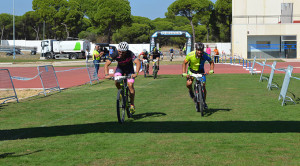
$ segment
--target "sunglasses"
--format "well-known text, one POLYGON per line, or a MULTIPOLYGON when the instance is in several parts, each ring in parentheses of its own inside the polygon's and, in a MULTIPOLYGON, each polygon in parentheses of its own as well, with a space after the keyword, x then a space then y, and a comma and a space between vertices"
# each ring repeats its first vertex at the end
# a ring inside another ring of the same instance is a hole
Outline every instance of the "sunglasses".
POLYGON ((125 54, 127 52, 125 51, 118 51, 118 53, 125 54))

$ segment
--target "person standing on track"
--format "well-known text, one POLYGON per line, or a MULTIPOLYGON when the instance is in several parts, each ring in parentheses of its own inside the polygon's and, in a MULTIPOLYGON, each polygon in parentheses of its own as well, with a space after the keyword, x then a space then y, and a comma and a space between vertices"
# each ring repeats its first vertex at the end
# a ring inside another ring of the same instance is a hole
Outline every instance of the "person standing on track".
POLYGON ((206 47, 206 53, 210 55, 211 57, 211 49, 208 44, 206 47))
MULTIPOLYGON (((193 78, 188 76, 190 75, 188 74, 193 73, 198 74, 205 73, 204 67, 205 61, 208 61, 210 64, 210 69, 209 74, 213 74, 214 72, 214 62, 206 52, 204 52, 204 44, 200 42, 199 42, 195 44, 195 51, 193 51, 188 54, 183 62, 182 69, 182 73, 188 75, 186 85, 189 91, 190 96, 194 101, 195 97, 192 86, 193 82, 193 78), (188 63, 189 65, 188 70, 186 73, 186 69, 188 63)), ((205 75, 204 77, 203 75, 204 82, 203 80, 204 98, 206 102, 206 95, 207 93, 205 85, 206 79, 205 75)), ((207 109, 207 105, 205 102, 205 109, 207 109)))
MULTIPOLYGON (((118 46, 118 51, 111 54, 105 64, 105 78, 109 79, 112 76, 109 76, 108 71, 108 66, 113 62, 111 61, 116 60, 118 63, 114 76, 120 76, 124 75, 131 76, 131 78, 127 79, 129 91, 129 95, 131 103, 130 109, 130 113, 133 114, 135 113, 134 99, 135 97, 134 80, 138 75, 138 71, 140 71, 141 65, 140 61, 135 55, 132 51, 129 50, 129 46, 127 42, 120 42, 118 46), (133 61, 136 65, 136 73, 134 72, 133 61)), ((115 86, 116 84, 117 89, 121 89, 121 86, 119 82, 115 81, 115 86)))
POLYGON ((100 65, 100 60, 104 53, 104 51, 100 51, 100 46, 98 45, 96 45, 94 50, 93 53, 93 62, 95 67, 95 71, 98 76, 98 73, 100 65))
POLYGON ((214 56, 214 61, 215 63, 219 63, 219 52, 217 48, 217 45, 214 50, 215 55, 214 56))

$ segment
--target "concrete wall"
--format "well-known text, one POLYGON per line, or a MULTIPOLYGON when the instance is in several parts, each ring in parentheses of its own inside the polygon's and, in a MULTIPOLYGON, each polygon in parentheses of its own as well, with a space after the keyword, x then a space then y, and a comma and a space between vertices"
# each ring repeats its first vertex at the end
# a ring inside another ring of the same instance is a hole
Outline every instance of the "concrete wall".
POLYGON ((249 36, 274 36, 289 35, 293 35, 297 36, 297 59, 299 59, 300 57, 300 43, 299 36, 300 38, 300 33, 299 28, 300 30, 300 24, 277 24, 279 25, 273 24, 275 25, 232 25, 232 48, 233 52, 231 53, 239 55, 245 58, 247 58, 248 44, 252 44, 247 41, 249 36))
POLYGON ((281 15, 281 3, 293 3, 293 15, 300 15, 300 1, 298 0, 232 0, 232 16, 240 16, 242 15, 247 16, 264 15, 262 16, 269 15, 281 15))
POLYGON ((293 21, 300 21, 300 0, 233 0, 232 3, 233 22, 232 27, 232 54, 236 54, 241 56, 247 59, 248 49, 248 40, 247 42, 249 36, 274 36, 289 35, 293 35, 297 36, 297 54, 297 58, 300 59, 300 44, 299 40, 300 34, 300 23, 290 23, 284 24, 280 23, 281 7, 281 3, 293 3, 293 21))

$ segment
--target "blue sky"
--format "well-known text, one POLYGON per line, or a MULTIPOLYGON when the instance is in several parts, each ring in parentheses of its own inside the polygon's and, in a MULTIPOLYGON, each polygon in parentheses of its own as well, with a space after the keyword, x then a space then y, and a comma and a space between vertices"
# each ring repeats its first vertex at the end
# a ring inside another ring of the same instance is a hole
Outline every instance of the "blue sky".
MULTIPOLYGON (((129 0, 131 7, 132 15, 136 16, 140 16, 147 17, 151 19, 154 19, 160 17, 160 18, 164 18, 165 17, 164 13, 168 11, 167 10, 168 6, 174 2, 176 0, 129 0)), ((15 4, 15 15, 19 15, 19 16, 24 14, 28 11, 32 11, 32 0, 14 0, 15 4)), ((13 0, 0 0, 0 13, 7 13, 12 14, 13 12, 13 0)), ((216 0, 210 0, 214 3, 215 3, 216 0)))

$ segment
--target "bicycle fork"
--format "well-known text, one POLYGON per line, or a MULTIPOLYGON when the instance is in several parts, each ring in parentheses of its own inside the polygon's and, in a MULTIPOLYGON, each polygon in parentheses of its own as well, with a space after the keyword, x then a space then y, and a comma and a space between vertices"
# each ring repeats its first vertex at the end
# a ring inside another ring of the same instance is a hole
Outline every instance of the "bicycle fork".
POLYGON ((195 93, 196 101, 199 102, 200 102, 201 97, 199 96, 202 95, 202 98, 205 104, 204 91, 203 87, 200 82, 196 82, 195 86, 194 87, 195 91, 194 89, 195 93), (202 93, 200 94, 199 90, 201 90, 202 93))

